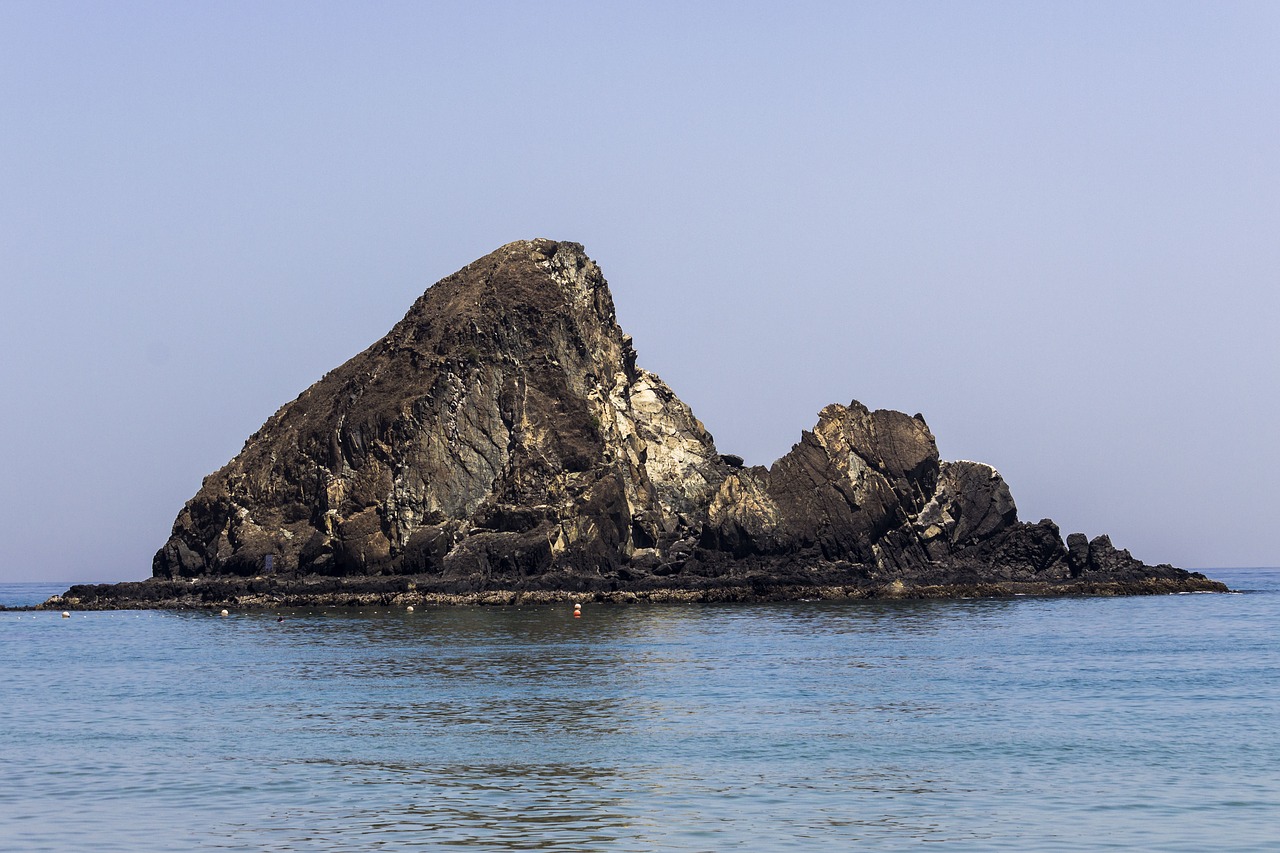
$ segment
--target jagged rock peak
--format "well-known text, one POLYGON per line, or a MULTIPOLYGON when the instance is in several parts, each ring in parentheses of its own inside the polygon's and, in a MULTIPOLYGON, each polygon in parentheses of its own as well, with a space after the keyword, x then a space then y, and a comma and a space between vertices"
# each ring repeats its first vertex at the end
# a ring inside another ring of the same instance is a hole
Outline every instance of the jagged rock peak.
POLYGON ((444 590, 703 588, 729 584, 781 585, 1051 581, 1105 572, 1135 577, 1177 569, 1146 567, 1101 538, 1065 546, 1054 523, 1022 524, 1007 486, 995 470, 979 463, 941 461, 925 418, 851 404, 827 406, 790 452, 767 469, 718 452, 708 431, 662 380, 638 366, 634 349, 616 321, 613 300, 601 271, 577 243, 539 239, 509 243, 428 288, 386 336, 324 377, 274 414, 227 465, 210 476, 182 510, 152 566, 156 578, 211 576, 413 575, 444 590))
POLYGON ((510 243, 429 288, 386 337, 329 374, 275 414, 228 465, 211 476, 179 516, 170 540, 155 558, 154 572, 161 576, 258 572, 269 554, 275 570, 348 573, 511 570, 536 574, 558 563, 572 566, 626 560, 633 550, 686 534, 724 467, 705 428, 658 377, 637 367, 630 340, 616 324, 611 295, 600 271, 578 244, 538 240, 510 243))

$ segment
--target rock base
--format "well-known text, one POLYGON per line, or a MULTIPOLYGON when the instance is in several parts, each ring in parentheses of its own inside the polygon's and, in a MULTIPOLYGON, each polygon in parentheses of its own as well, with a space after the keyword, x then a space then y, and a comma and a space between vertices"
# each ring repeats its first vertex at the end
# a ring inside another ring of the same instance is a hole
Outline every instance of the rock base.
POLYGON ((850 583, 780 583, 765 577, 720 578, 658 579, 626 587, 583 582, 560 588, 483 588, 475 582, 443 580, 437 577, 401 577, 200 578, 189 581, 148 580, 143 582, 76 586, 36 607, 11 609, 62 610, 120 610, 145 609, 206 610, 226 608, 255 609, 333 607, 485 605, 508 606, 590 601, 615 604, 685 602, 767 602, 804 600, 949 599, 1027 596, 1100 596, 1168 594, 1192 592, 1229 592, 1228 586, 1198 573, 1179 572, 1177 576, 1129 578, 1078 578, 1060 581, 990 582, 962 580, 912 583, 868 579, 850 583))

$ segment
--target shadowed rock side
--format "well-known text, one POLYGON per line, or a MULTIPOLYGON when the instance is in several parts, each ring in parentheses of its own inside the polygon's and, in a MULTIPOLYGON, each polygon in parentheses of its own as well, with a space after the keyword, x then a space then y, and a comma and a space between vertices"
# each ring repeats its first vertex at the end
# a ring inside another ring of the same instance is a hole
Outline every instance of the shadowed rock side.
POLYGON ((829 405, 789 453, 766 470, 719 453, 703 425, 659 378, 637 366, 630 339, 619 328, 604 277, 578 244, 538 240, 510 243, 430 287, 386 337, 326 376, 272 416, 227 466, 209 476, 178 516, 171 537, 154 557, 152 585, 78 588, 85 607, 119 600, 177 600, 185 587, 162 583, 196 578, 205 603, 312 594, 312 601, 350 595, 491 595, 498 591, 719 598, 786 597, 833 589, 856 595, 932 589, 993 595, 1028 582, 1047 591, 1160 591, 1221 586, 1169 566, 1147 567, 1102 538, 1062 537, 1053 522, 1020 523, 1009 489, 994 468, 974 462, 941 462, 924 418, 859 405, 829 405))

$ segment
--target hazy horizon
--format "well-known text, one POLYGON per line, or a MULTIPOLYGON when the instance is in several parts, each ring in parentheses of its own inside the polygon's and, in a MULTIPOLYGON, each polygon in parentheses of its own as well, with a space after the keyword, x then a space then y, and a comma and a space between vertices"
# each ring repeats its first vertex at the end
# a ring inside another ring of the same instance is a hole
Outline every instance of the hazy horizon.
POLYGON ((610 281, 621 327, 634 337, 640 365, 660 375, 708 427, 720 450, 765 465, 785 453, 829 402, 923 413, 945 458, 982 460, 1004 474, 1024 520, 1052 517, 1066 533, 1105 534, 1144 561, 1205 569, 1280 565, 1268 535, 1280 462, 1269 428, 1280 422, 1280 240, 1279 6, 1265 3, 682 4, 156 3, 0 3, 0 234, 3 443, 11 461, 0 495, 7 552, 0 580, 141 580, 183 504, 279 406, 387 332, 428 285, 505 243, 539 236, 582 243, 610 281))

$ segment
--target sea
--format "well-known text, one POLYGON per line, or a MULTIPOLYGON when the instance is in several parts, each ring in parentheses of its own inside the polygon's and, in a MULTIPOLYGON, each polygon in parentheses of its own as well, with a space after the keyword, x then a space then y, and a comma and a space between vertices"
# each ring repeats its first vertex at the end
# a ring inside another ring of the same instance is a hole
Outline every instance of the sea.
MULTIPOLYGON (((1122 598, 628 605, 538 606, 252 612, 0 612, 0 849, 7 851, 362 851, 366 850, 617 851, 831 850, 1030 851, 1280 851, 1280 569, 1204 570, 1239 592, 1122 598)), ((40 602, 68 584, 0 584, 0 604, 40 602)))

